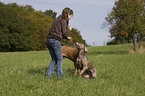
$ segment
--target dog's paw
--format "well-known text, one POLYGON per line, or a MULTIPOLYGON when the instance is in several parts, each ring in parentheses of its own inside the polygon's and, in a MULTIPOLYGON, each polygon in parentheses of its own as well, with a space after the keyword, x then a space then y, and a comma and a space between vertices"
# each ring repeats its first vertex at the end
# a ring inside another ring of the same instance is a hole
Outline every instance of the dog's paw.
POLYGON ((89 78, 89 75, 84 75, 84 78, 89 78))

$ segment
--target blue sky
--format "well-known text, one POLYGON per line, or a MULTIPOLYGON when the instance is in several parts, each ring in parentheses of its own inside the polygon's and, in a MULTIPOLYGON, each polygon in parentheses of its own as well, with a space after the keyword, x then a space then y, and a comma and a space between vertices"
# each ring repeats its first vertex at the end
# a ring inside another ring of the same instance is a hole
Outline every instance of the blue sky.
POLYGON ((61 14, 62 10, 66 7, 67 7, 71 8, 74 12, 74 15, 70 21, 69 26, 73 26, 72 27, 77 29, 85 40, 86 40, 87 44, 92 45, 93 45, 93 41, 95 46, 102 46, 104 41, 106 42, 110 40, 111 40, 109 32, 109 28, 108 27, 104 28, 102 28, 103 22, 105 22, 105 19, 103 18, 107 17, 107 14, 111 12, 111 10, 113 7, 116 0, 0 0, 2 2, 5 4, 12 3, 16 3, 19 5, 25 6, 26 5, 31 5, 34 9, 39 11, 39 10, 43 11, 51 9, 52 10, 56 12, 57 12, 57 16, 61 14))

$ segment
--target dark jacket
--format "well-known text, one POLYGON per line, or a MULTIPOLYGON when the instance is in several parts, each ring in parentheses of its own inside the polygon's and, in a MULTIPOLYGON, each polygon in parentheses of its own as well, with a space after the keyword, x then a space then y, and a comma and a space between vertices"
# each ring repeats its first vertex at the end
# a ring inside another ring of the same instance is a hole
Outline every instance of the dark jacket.
POLYGON ((67 36, 70 31, 68 28, 68 21, 66 19, 62 19, 62 17, 58 17, 57 20, 56 18, 52 25, 49 32, 47 39, 55 39, 61 41, 63 39, 67 39, 67 36))

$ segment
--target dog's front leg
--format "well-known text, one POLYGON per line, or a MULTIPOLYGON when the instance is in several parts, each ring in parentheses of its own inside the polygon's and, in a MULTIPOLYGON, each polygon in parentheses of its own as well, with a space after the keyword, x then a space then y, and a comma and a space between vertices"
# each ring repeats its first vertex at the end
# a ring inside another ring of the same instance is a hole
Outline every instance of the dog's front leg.
POLYGON ((83 66, 83 68, 80 73, 80 77, 88 68, 89 67, 83 66))
POLYGON ((78 58, 77 57, 75 64, 74 62, 75 68, 75 75, 77 75, 77 73, 79 70, 78 66, 79 62, 80 62, 78 58))
POLYGON ((76 67, 75 69, 75 77, 77 75, 77 71, 78 71, 76 67))
POLYGON ((76 76, 78 71, 77 64, 77 60, 74 64, 75 68, 75 75, 73 76, 76 76))
POLYGON ((83 68, 80 73, 80 76, 88 69, 87 62, 83 61, 85 60, 83 58, 82 61, 83 68))

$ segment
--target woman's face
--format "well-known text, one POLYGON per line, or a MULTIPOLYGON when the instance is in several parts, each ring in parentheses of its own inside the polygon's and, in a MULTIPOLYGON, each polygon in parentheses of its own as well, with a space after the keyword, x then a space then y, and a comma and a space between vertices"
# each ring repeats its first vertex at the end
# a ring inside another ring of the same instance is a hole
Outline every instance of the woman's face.
POLYGON ((70 20, 72 16, 72 14, 68 14, 68 19, 70 20))

